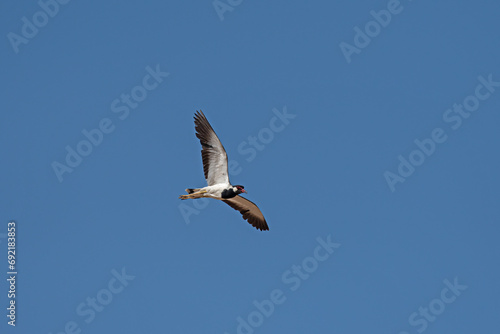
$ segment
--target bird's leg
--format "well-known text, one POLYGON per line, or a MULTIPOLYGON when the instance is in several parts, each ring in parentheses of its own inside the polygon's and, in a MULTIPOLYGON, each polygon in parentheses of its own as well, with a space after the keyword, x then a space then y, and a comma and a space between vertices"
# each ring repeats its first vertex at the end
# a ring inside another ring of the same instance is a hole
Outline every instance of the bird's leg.
POLYGON ((208 192, 205 190, 201 190, 197 192, 196 192, 186 195, 181 195, 180 194, 179 199, 185 200, 186 199, 194 199, 204 197, 201 195, 208 192))
POLYGON ((201 194, 207 193, 207 190, 199 190, 199 191, 191 193, 192 194, 186 195, 184 195, 189 197, 187 198, 195 198, 204 197, 200 195, 203 195, 201 194))

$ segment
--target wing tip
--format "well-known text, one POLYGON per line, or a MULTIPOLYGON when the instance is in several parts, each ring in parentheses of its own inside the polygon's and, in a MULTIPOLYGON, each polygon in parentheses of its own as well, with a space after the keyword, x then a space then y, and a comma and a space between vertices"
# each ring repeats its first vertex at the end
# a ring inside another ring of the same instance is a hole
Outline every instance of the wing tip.
POLYGON ((266 221, 264 221, 264 222, 258 225, 253 225, 255 228, 261 231, 269 231, 269 228, 266 221))
POLYGON ((206 119, 205 115, 204 114, 201 109, 200 110, 196 110, 195 114, 194 114, 193 118, 196 120, 200 118, 202 118, 206 119))
POLYGON ((254 219, 248 217, 243 219, 247 220, 246 221, 258 230, 263 231, 269 231, 269 227, 266 220, 264 219, 262 220, 254 218, 254 219))

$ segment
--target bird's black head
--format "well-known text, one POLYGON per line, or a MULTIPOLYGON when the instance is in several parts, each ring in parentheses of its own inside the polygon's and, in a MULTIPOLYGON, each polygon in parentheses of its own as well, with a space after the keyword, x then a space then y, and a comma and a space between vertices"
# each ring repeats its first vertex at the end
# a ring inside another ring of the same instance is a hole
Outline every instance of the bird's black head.
POLYGON ((248 193, 244 190, 244 186, 240 185, 235 185, 234 187, 238 188, 237 189, 236 193, 238 194, 243 193, 248 193))

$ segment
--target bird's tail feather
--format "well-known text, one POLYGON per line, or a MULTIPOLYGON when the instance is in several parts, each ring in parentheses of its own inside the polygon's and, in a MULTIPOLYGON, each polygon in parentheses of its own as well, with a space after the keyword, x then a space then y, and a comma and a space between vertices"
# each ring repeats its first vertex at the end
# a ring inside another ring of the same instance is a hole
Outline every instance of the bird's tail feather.
POLYGON ((189 194, 196 192, 200 190, 200 188, 197 188, 193 189, 189 188, 184 190, 189 194))

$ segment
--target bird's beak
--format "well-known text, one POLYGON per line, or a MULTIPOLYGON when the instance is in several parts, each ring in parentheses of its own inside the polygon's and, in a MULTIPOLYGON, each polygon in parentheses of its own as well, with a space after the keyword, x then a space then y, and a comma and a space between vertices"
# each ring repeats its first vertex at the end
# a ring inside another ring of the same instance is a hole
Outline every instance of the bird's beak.
POLYGON ((248 192, 244 189, 242 189, 243 194, 244 193, 246 193, 248 192))

